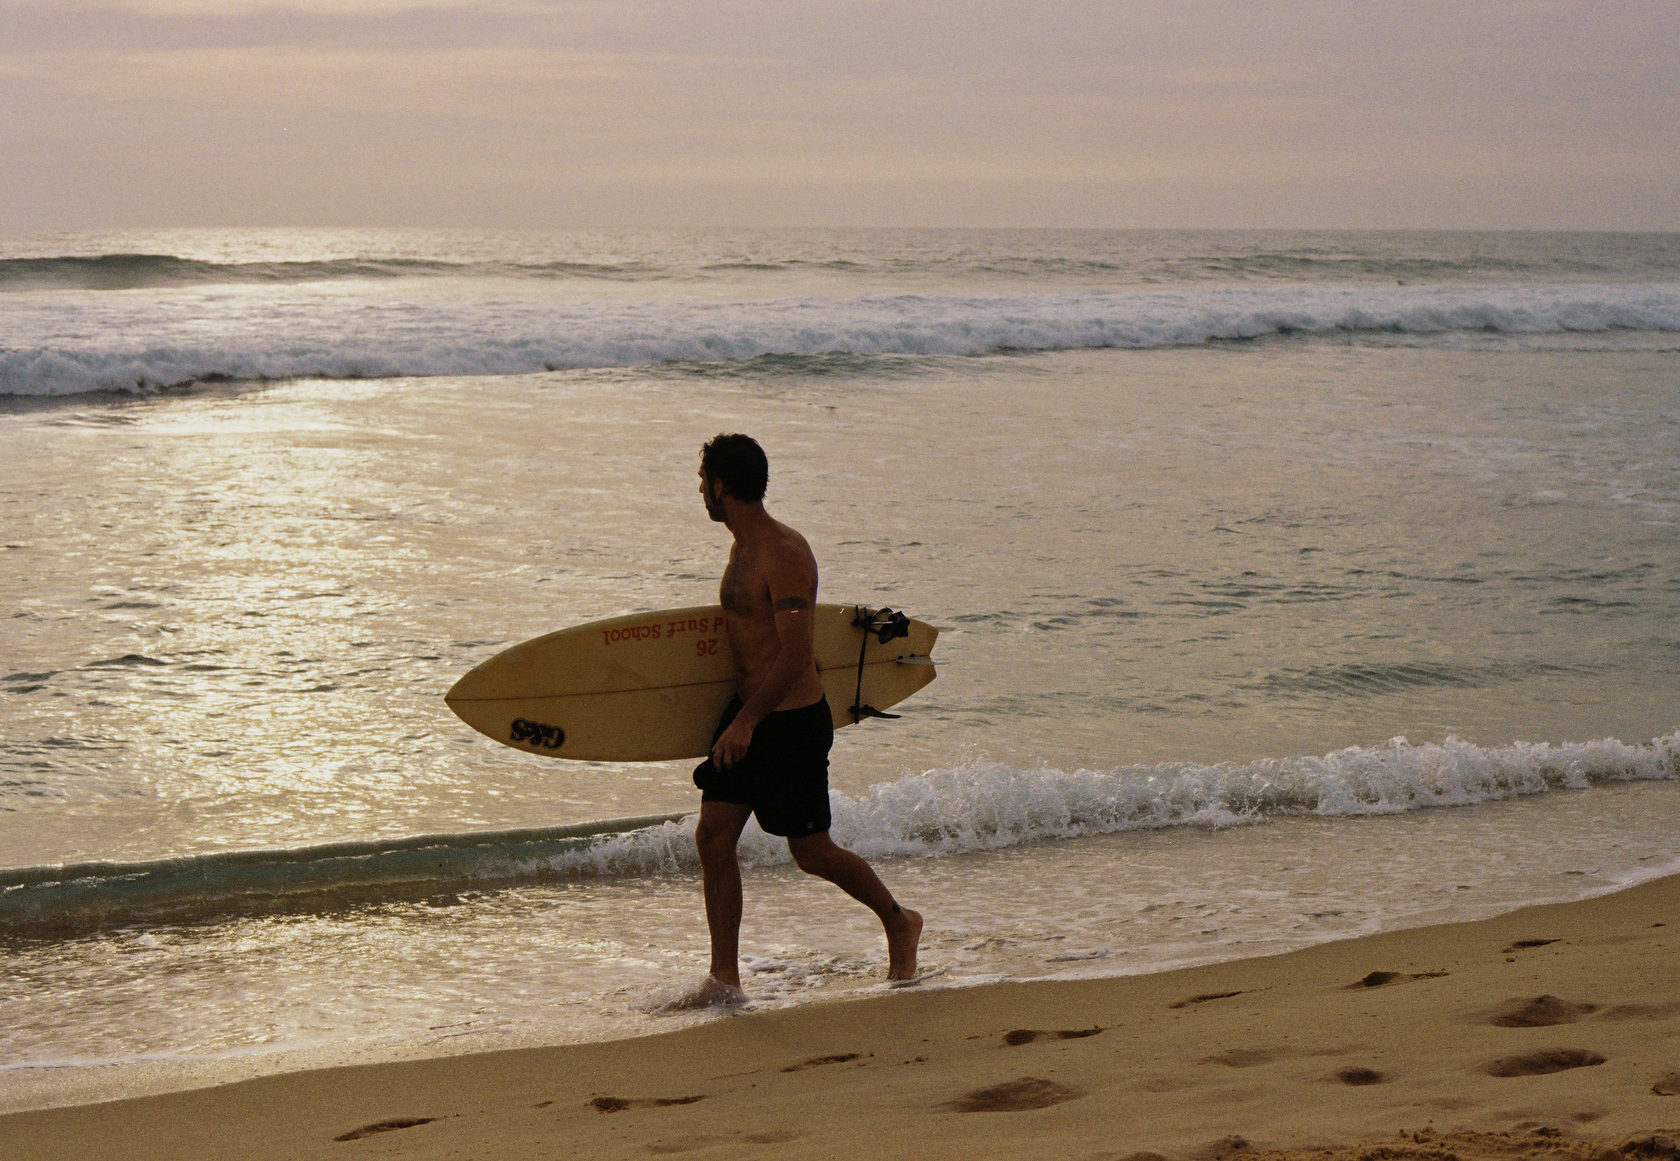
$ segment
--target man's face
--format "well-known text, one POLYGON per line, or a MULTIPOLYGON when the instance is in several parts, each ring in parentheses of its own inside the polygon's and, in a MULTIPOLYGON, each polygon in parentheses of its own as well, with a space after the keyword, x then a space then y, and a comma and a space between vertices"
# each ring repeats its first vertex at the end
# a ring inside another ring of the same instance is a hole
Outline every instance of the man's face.
POLYGON ((715 522, 725 522, 725 514, 722 498, 722 485, 713 482, 702 467, 699 472, 701 492, 709 518, 715 522))

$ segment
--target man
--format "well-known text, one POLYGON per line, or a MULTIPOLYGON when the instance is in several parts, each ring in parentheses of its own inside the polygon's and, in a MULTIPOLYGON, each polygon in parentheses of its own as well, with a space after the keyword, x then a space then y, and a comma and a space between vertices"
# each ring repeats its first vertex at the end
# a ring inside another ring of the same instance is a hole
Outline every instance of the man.
POLYGON ((795 530, 770 517, 763 504, 769 468, 762 448, 747 435, 719 434, 702 448, 699 486, 710 518, 728 527, 734 541, 720 588, 726 628, 736 661, 738 693, 721 720, 709 757, 694 772, 703 799, 695 836, 703 872, 704 896, 711 941, 711 981, 731 997, 739 997, 738 935, 742 914, 742 886, 736 844, 748 818, 755 814, 764 831, 785 838, 799 868, 830 881, 876 913, 883 923, 889 951, 888 979, 905 980, 915 975, 922 916, 901 907, 865 860, 831 841, 827 775, 833 724, 813 653, 813 621, 818 582, 817 565, 807 541, 795 530))

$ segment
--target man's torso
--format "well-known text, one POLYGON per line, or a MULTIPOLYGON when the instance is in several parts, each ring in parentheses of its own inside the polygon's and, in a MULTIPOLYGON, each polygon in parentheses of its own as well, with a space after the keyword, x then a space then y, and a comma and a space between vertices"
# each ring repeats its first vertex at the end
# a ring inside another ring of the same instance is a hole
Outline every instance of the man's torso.
MULTIPOLYGON (((775 601, 769 579, 772 570, 810 575, 809 590, 799 594, 808 602, 807 616, 814 607, 816 596, 816 564, 808 544, 799 533, 781 524, 776 534, 751 544, 735 543, 720 585, 720 601, 725 611, 726 627, 736 660, 738 688, 742 699, 750 699, 776 660, 781 647, 775 619, 775 601)), ((814 661, 808 673, 800 676, 775 708, 786 709, 807 706, 822 696, 821 682, 814 661)))

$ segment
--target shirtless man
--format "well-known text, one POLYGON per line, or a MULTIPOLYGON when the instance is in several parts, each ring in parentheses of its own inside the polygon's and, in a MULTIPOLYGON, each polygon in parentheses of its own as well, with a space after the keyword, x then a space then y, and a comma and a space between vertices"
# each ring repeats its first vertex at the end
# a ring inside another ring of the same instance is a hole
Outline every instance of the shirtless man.
POLYGON ((876 913, 884 925, 889 953, 888 979, 913 979, 923 918, 899 905, 865 860, 831 841, 827 773, 833 725, 813 653, 813 616, 819 578, 813 553, 801 534, 769 516, 763 504, 769 466, 760 445, 746 435, 722 434, 709 441, 701 452, 700 488, 710 519, 727 525, 734 542, 720 588, 726 627, 736 660, 738 695, 723 715, 709 757, 694 772, 703 799, 695 836, 703 872, 704 896, 711 943, 711 980, 732 993, 740 988, 738 938, 742 912, 742 884, 736 850, 746 820, 755 813, 765 832, 784 837, 799 868, 832 882, 876 913))

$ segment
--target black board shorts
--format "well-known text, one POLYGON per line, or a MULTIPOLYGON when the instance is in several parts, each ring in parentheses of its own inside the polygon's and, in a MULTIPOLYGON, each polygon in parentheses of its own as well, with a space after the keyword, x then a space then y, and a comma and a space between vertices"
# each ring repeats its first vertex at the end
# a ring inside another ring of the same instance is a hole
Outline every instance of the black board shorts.
MULTIPOLYGON (((722 771, 709 757, 694 770, 693 780, 702 793, 702 802, 718 801, 751 807, 765 833, 793 839, 827 831, 832 825, 828 792, 828 758, 834 731, 831 710, 825 698, 805 707, 772 712, 754 730, 747 754, 733 767, 722 771)), ((738 697, 726 709, 712 737, 715 744, 743 706, 738 697)))

